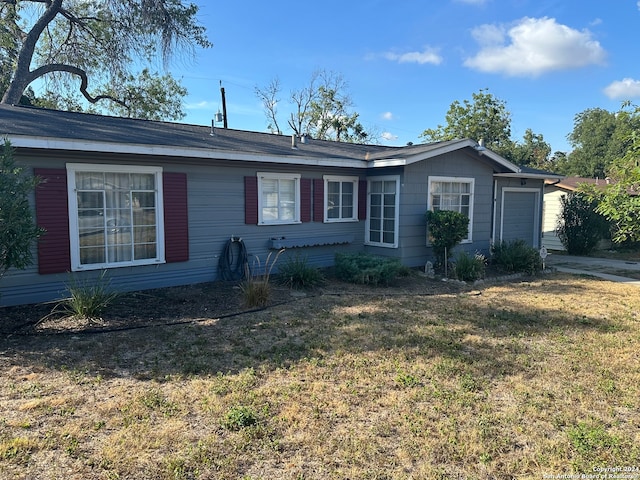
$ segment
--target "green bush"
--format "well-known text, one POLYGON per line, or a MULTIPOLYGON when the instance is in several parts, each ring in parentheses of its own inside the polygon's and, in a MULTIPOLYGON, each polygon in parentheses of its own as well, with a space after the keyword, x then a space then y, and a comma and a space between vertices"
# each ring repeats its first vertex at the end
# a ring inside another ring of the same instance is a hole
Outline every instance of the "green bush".
POLYGON ((322 273, 317 268, 309 266, 307 262, 307 257, 296 254, 295 257, 286 257, 284 262, 280 267, 278 271, 278 278, 281 283, 295 289, 308 289, 321 284, 324 280, 322 273))
POLYGON ((486 266, 486 260, 485 256, 479 253, 475 253, 473 256, 466 252, 460 252, 456 257, 455 265, 454 267, 457 280, 468 281, 474 281, 484 277, 486 266))
POLYGON ((337 253, 335 257, 335 273, 338 279, 353 283, 372 285, 388 285, 394 281, 397 277, 408 275, 409 271, 408 267, 403 266, 398 259, 377 256, 363 253, 351 254, 347 254, 337 253))
POLYGON ((492 258, 492 262, 497 268, 508 273, 526 273, 532 275, 541 271, 543 265, 542 260, 537 249, 530 246, 523 240, 519 239, 508 242, 504 241, 493 245, 491 250, 492 258))
POLYGON ((582 194, 572 192, 561 198, 561 212, 559 216, 556 230, 558 237, 569 254, 576 255, 587 255, 596 247, 599 241, 608 237, 610 230, 610 224, 603 216, 596 212, 597 202, 588 199, 582 194))
POLYGON ((465 215, 456 211, 442 210, 426 211, 426 217, 429 240, 438 262, 447 262, 452 254, 452 249, 468 236, 468 230, 469 218, 465 215))

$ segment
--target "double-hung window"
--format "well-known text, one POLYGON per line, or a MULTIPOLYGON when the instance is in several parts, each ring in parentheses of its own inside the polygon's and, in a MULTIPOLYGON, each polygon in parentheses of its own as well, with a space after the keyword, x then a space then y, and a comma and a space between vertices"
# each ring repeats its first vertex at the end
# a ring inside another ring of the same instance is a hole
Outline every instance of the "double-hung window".
POLYGON ((474 178, 450 177, 429 177, 429 202, 428 209, 433 211, 440 210, 456 211, 465 215, 469 218, 468 236, 462 242, 468 242, 472 241, 473 210, 474 178))
POLYGON ((300 174, 268 173, 258 173, 258 224, 289 224, 300 223, 300 174))
POLYGON ((143 167, 85 164, 67 164, 67 173, 71 258, 72 271, 161 263, 164 262, 162 171, 161 167, 143 167))
POLYGON ((324 199, 325 205, 324 212, 325 210, 324 222, 337 222, 358 221, 358 177, 324 176, 324 187, 325 194, 324 199))
POLYGON ((400 181, 399 176, 385 176, 368 179, 368 211, 365 244, 391 248, 398 248, 399 224, 399 193, 400 181))

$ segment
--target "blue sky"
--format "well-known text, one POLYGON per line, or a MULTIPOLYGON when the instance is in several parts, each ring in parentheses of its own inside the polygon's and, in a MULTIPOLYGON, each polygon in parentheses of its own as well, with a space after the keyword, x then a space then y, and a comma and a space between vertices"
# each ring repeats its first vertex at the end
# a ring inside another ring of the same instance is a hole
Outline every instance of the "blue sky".
POLYGON ((314 71, 325 70, 341 74, 348 83, 348 90, 363 125, 379 132, 381 144, 394 145, 420 142, 421 131, 445 123, 445 115, 452 101, 469 99, 482 88, 505 102, 512 116, 512 137, 520 141, 527 128, 543 135, 554 151, 570 151, 566 137, 572 130, 575 115, 591 107, 617 111, 625 99, 640 104, 640 66, 637 48, 640 38, 640 0, 613 0, 606 2, 556 0, 400 0, 393 2, 378 0, 303 2, 286 1, 200 1, 199 19, 206 27, 214 48, 197 51, 193 62, 172 65, 171 71, 188 90, 185 123, 208 125, 221 106, 220 81, 225 89, 229 128, 267 132, 267 121, 255 91, 277 77, 282 85, 279 108, 281 129, 290 110, 286 101, 290 91, 306 87, 314 71))

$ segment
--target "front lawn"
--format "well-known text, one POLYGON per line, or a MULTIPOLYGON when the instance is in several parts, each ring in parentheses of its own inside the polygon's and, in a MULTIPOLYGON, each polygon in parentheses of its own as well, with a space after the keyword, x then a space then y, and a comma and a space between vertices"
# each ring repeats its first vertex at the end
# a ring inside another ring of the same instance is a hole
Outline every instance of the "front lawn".
MULTIPOLYGON (((640 479, 640 289, 595 279, 556 274, 527 280, 486 286, 475 290, 461 286, 444 291, 429 289, 360 288, 347 291, 326 287, 322 295, 309 294, 272 307, 243 314, 218 316, 202 308, 173 322, 100 333, 99 329, 24 332, 0 337, 0 478, 41 479, 252 479, 480 479, 537 478, 592 474, 620 466, 640 479)), ((134 314, 146 315, 141 305, 134 314)))

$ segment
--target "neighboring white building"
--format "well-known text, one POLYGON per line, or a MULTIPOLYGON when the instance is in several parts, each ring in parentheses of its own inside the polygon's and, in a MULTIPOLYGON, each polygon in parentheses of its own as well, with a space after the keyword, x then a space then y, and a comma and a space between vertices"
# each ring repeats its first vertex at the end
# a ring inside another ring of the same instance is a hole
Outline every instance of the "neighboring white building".
POLYGON ((545 185, 543 209, 542 245, 549 250, 555 250, 564 251, 565 249, 556 233, 557 223, 562 210, 561 198, 567 195, 567 193, 576 191, 581 184, 599 184, 606 185, 607 180, 581 177, 567 177, 559 181, 548 180, 545 185))

